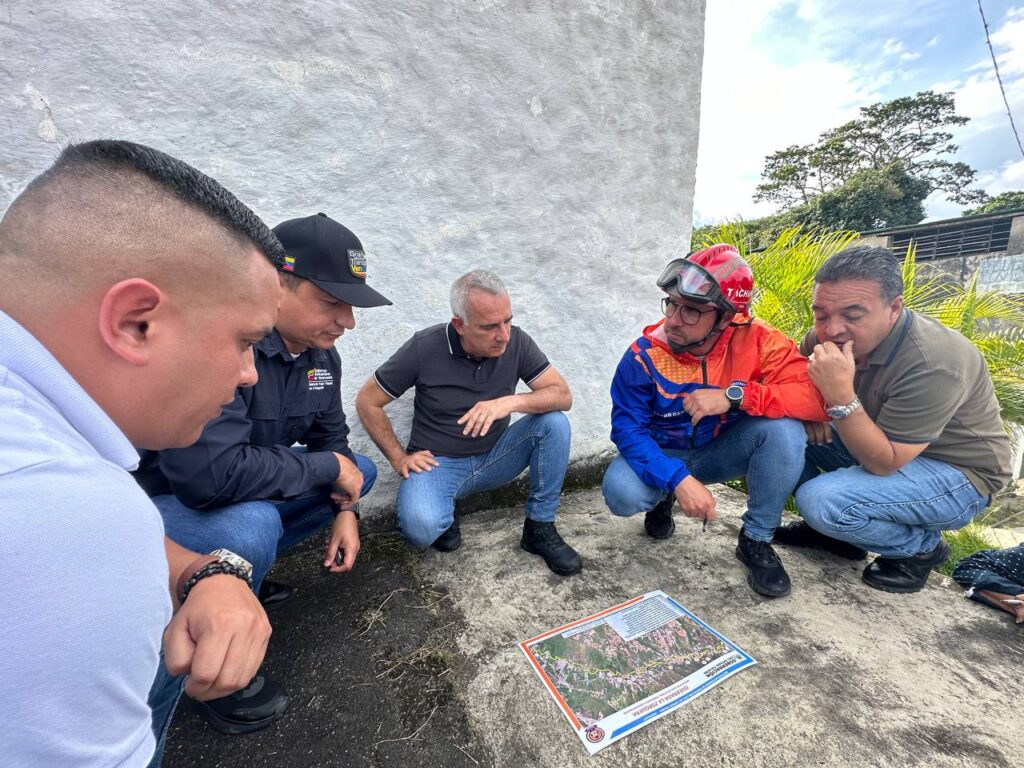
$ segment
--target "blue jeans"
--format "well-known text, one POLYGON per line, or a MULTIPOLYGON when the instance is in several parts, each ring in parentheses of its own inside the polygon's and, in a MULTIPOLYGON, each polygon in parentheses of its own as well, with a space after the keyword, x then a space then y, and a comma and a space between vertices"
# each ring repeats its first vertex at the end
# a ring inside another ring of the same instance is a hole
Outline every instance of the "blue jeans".
POLYGON ((526 415, 509 425, 490 452, 474 456, 462 457, 434 456, 440 465, 429 471, 413 473, 401 481, 397 495, 397 514, 400 531, 409 544, 419 550, 428 547, 453 523, 455 500, 470 494, 495 489, 512 481, 528 466, 530 470, 530 490, 525 506, 526 518, 542 522, 554 522, 564 476, 568 465, 571 427, 564 413, 556 412, 526 415))
POLYGON ((873 475, 858 464, 841 443, 833 429, 832 444, 807 446, 807 466, 795 495, 798 508, 805 521, 821 533, 891 558, 903 558, 934 550, 939 544, 941 530, 957 530, 968 524, 988 503, 991 497, 980 494, 961 471, 946 463, 919 456, 888 476, 873 475))
MULTIPOLYGON (((801 423, 787 418, 773 419, 749 416, 735 423, 706 446, 692 449, 662 449, 665 455, 682 460, 695 478, 705 484, 718 483, 746 476, 748 495, 747 510, 743 516, 744 532, 749 538, 760 541, 770 541, 781 520, 782 511, 803 470, 806 435, 801 423)), ((620 454, 611 464, 605 474, 602 488, 605 501, 612 513, 621 516, 630 516, 650 510, 665 498, 669 491, 644 484, 620 454)))
MULTIPOLYGON (((209 552, 218 548, 226 548, 248 560, 253 566, 253 587, 256 592, 276 558, 332 522, 337 514, 329 498, 321 490, 314 489, 299 497, 279 502, 256 500, 205 511, 188 508, 172 495, 154 497, 153 502, 163 517, 166 535, 180 545, 197 552, 209 552)), ((167 732, 180 696, 185 676, 172 676, 166 668, 161 650, 161 661, 149 697, 157 746, 150 768, 158 767, 162 760, 167 732)), ((361 496, 369 492, 376 480, 377 468, 369 458, 355 453, 356 463, 364 478, 361 496)))

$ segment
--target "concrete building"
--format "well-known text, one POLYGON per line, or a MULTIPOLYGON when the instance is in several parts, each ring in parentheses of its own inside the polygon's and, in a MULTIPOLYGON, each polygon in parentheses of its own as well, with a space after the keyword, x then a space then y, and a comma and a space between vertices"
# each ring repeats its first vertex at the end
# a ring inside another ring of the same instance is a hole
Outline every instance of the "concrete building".
POLYGON ((859 243, 886 247, 902 258, 911 243, 916 244, 916 260, 930 274, 942 272, 965 284, 977 271, 979 289, 1011 294, 1024 294, 1024 210, 990 214, 982 214, 900 227, 887 228, 863 233, 859 243))

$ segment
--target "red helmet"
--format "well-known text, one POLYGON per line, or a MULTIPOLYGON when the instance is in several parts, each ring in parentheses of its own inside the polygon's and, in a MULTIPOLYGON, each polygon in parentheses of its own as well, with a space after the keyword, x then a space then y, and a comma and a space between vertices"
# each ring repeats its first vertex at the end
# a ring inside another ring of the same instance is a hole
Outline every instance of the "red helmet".
POLYGON ((718 244, 695 252, 682 259, 676 259, 669 263, 657 281, 658 286, 693 301, 712 304, 724 311, 748 315, 753 291, 753 276, 750 267, 733 246, 725 244, 718 244))

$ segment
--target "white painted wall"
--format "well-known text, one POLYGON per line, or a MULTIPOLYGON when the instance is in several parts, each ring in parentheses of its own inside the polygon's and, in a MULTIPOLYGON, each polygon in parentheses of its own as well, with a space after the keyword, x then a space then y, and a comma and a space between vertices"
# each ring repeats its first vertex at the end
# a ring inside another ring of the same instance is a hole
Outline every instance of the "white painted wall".
MULTIPOLYGON (((224 183, 270 223, 322 211, 353 229, 367 248, 370 283, 394 300, 395 307, 359 311, 357 330, 339 343, 346 368, 342 396, 354 422, 353 395, 366 378, 413 330, 449 318, 447 291, 454 278, 475 266, 494 268, 510 285, 517 322, 537 340, 574 389, 574 459, 586 458, 608 448, 608 387, 614 367, 629 341, 658 314, 654 279, 667 259, 687 251, 696 162, 704 15, 704 0, 321 0, 295 3, 75 0, 0 0, 0 210, 71 140, 113 136, 147 143, 185 159, 224 183)), ((395 484, 387 469, 368 506, 390 505, 395 484)), ((390 408, 401 437, 407 436, 410 394, 390 408)), ((353 446, 377 456, 357 426, 353 446)))

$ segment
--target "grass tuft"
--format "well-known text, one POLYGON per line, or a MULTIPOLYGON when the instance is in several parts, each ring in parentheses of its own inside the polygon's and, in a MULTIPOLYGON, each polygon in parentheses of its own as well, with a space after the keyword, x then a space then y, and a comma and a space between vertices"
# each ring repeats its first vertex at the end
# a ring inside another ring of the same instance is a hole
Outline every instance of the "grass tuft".
POLYGON ((951 557, 942 565, 935 569, 947 576, 951 576, 953 568, 962 559, 982 550, 990 550, 996 546, 986 535, 987 526, 977 522, 974 522, 956 531, 945 531, 941 534, 952 549, 951 557))

